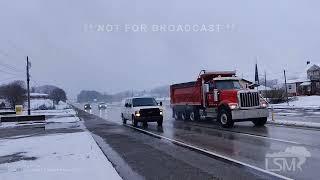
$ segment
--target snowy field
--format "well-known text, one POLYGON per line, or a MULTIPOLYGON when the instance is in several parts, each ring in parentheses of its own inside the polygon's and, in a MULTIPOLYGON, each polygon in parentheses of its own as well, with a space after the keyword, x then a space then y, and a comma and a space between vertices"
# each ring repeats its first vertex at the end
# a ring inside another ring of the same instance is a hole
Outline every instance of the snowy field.
MULTIPOLYGON (((53 116, 53 117, 46 118, 45 124, 46 123, 75 123, 80 121, 80 119, 76 116, 76 112, 72 109, 68 109, 70 110, 57 110, 33 111, 32 112, 33 115, 38 114, 40 115, 53 116)), ((36 125, 34 124, 40 125, 40 123, 34 123, 30 122, 26 123, 14 122, 3 122, 1 123, 0 124, 0 129, 3 128, 12 128, 20 126, 27 126, 36 125)))
POLYGON ((87 132, 80 132, 76 133, 64 134, 11 139, 0 139, 0 159, 4 160, 7 156, 7 162, 0 164, 0 180, 40 180, 44 179, 48 180, 65 179, 86 180, 91 179, 99 180, 100 179, 119 180, 121 178, 97 145, 91 135, 87 132))
MULTIPOLYGON (((35 110, 31 111, 31 114, 38 115, 47 115, 56 116, 71 115, 76 115, 76 112, 72 109, 64 109, 62 110, 35 110)), ((25 114, 27 114, 26 110, 24 113, 25 114)))
MULTIPOLYGON (((53 109, 54 107, 53 101, 49 99, 31 99, 30 102, 30 109, 32 110, 36 110, 44 108, 53 109)), ((26 108, 27 106, 25 103, 24 107, 26 108)))
POLYGON ((270 107, 279 108, 284 108, 284 109, 288 108, 307 109, 320 109, 320 96, 298 96, 297 99, 289 102, 289 106, 287 103, 275 104, 271 104, 270 107))
MULTIPOLYGON (((32 110, 31 113, 33 115, 45 115, 46 117, 46 123, 72 123, 80 121, 80 120, 76 115, 77 113, 68 104, 61 102, 59 104, 54 107, 57 109, 47 110, 32 110)), ((35 125, 35 124, 31 122, 26 124, 24 123, 22 124, 18 122, 2 122, 4 123, 0 123, 0 129, 3 128, 13 128, 19 126, 26 126, 35 125)), ((39 100, 37 104, 38 105, 44 105, 41 103, 45 103, 48 101, 45 101, 39 100)), ((27 116, 27 111, 26 110, 22 113, 27 116)), ((38 124, 40 123, 35 123, 38 124)))

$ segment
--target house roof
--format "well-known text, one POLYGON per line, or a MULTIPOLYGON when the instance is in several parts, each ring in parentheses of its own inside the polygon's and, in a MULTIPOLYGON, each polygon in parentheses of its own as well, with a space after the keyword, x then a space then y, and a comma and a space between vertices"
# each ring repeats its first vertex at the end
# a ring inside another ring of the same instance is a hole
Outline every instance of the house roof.
POLYGON ((287 83, 291 83, 306 82, 311 81, 308 78, 307 72, 311 70, 319 68, 320 69, 319 63, 310 63, 306 65, 300 73, 298 73, 297 78, 291 79, 288 80, 287 83))
POLYGON ((259 90, 272 90, 272 88, 264 86, 265 85, 260 85, 259 88, 259 90))
POLYGON ((320 66, 318 64, 314 64, 310 67, 309 68, 307 71, 311 71, 318 70, 320 69, 320 66))
POLYGON ((241 80, 251 84, 253 84, 253 82, 243 78, 241 78, 241 80))
POLYGON ((299 85, 301 86, 307 86, 311 85, 311 82, 303 82, 303 83, 299 85))

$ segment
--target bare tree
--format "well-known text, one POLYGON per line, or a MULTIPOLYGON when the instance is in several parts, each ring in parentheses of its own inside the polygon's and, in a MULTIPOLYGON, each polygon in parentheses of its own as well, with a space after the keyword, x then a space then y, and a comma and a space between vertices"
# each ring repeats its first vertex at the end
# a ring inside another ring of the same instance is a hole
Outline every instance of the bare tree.
POLYGON ((14 108, 16 104, 17 105, 23 105, 25 100, 26 100, 26 94, 27 90, 26 90, 24 81, 15 81, 6 85, 2 86, 1 91, 3 98, 5 98, 10 105, 11 108, 14 108))
POLYGON ((61 101, 66 102, 67 99, 66 94, 64 90, 60 88, 56 88, 52 90, 49 95, 49 98, 52 99, 55 104, 57 104, 61 101))

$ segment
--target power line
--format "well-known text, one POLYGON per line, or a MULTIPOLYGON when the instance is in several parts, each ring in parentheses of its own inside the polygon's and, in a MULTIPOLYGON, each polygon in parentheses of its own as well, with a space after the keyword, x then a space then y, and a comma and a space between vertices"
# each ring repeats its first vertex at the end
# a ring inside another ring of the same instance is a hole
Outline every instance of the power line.
MULTIPOLYGON (((1 61, 3 62, 0 62, 0 64, 1 64, 6 67, 12 69, 14 69, 16 71, 23 71, 18 69, 17 68, 10 65, 4 62, 3 63, 4 60, 1 61)), ((9 55, 9 54, 1 50, 0 51, 0 55, 2 55, 10 59, 12 59, 9 55)))
POLYGON ((25 72, 21 70, 16 68, 17 67, 14 67, 6 63, 0 61, 0 65, 1 65, 6 68, 11 70, 21 72, 25 72))
POLYGON ((18 76, 14 76, 16 77, 12 77, 0 80, 0 82, 1 84, 10 80, 12 80, 18 78, 18 76))
POLYGON ((20 75, 18 74, 6 71, 2 69, 0 69, 0 73, 1 72, 11 75, 20 75))

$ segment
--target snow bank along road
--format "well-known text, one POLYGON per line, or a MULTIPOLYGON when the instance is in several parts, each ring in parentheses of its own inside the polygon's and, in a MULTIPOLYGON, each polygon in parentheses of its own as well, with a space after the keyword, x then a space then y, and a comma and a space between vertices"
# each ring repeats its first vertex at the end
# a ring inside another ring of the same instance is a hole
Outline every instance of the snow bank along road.
POLYGON ((247 122, 238 124, 232 129, 223 129, 211 122, 185 122, 173 120, 169 109, 165 111, 165 119, 163 127, 159 128, 154 124, 150 123, 147 128, 138 127, 133 129, 131 125, 123 126, 120 117, 120 107, 110 107, 105 111, 99 111, 94 104, 94 109, 87 113, 79 110, 79 115, 85 122, 86 127, 99 138, 100 145, 109 158, 108 151, 111 149, 117 158, 111 160, 115 165, 118 172, 124 177, 130 177, 122 174, 131 174, 148 179, 213 179, 211 178, 231 179, 235 177, 249 179, 264 178, 271 178, 318 179, 319 174, 318 170, 320 166, 320 140, 313 137, 320 137, 320 131, 300 128, 292 128, 270 125, 260 128, 253 127, 251 123, 247 122), (296 157, 302 157, 301 164, 301 169, 285 171, 285 170, 267 172, 266 159, 273 154, 284 154, 296 157), (123 166, 118 164, 125 163, 127 168, 120 168, 123 166), (106 150, 100 144, 106 144, 106 150), (305 150, 306 154, 301 153, 301 149, 305 150), (305 154, 305 162, 303 160, 305 154))
POLYGON ((316 128, 320 128, 320 110, 316 109, 274 109, 273 111, 274 117, 274 121, 271 120, 271 112, 269 118, 268 123, 273 124, 286 125, 290 126, 303 127, 316 128))
POLYGON ((78 180, 97 179, 105 179, 120 180, 121 178, 96 143, 89 132, 85 131, 85 127, 79 122, 79 118, 75 117, 71 111, 71 114, 63 111, 56 112, 50 111, 49 114, 53 114, 49 118, 46 125, 30 125, 26 126, 22 125, 17 126, 13 123, 2 123, 0 127, 0 180, 11 180, 18 179, 31 180, 44 179, 48 180, 63 179, 74 179, 78 180))

